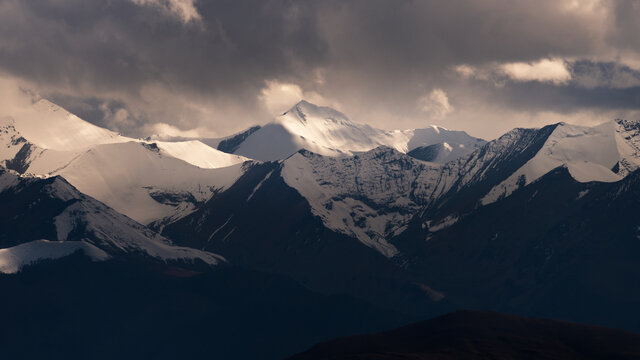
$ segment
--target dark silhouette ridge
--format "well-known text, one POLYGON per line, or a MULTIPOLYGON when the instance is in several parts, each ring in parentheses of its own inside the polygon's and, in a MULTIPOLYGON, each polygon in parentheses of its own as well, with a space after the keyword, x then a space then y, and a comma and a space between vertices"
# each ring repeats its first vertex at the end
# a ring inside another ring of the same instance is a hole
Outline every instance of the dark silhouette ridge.
POLYGON ((561 321, 521 317, 491 312, 469 311, 459 311, 442 316, 382 333, 349 337, 335 340, 320 344, 301 354, 291 357, 290 360, 338 360, 375 359, 380 360, 403 359, 436 359, 441 360, 456 359, 640 359, 640 335, 612 329, 561 321))

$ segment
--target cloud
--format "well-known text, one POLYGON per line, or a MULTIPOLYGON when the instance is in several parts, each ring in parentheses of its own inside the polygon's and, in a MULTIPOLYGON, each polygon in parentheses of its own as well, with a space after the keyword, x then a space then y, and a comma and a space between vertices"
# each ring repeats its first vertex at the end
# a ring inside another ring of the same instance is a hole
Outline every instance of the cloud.
POLYGON ((559 58, 554 58, 552 59, 542 59, 538 61, 526 63, 522 62, 507 63, 499 66, 500 71, 501 71, 512 80, 524 82, 528 81, 549 82, 557 85, 566 84, 571 79, 571 75, 564 60, 559 58))
POLYGON ((38 99, 38 95, 29 89, 27 84, 16 78, 8 75, 0 73, 0 119, 8 117, 12 117, 21 112, 28 111, 33 103, 38 99))
POLYGON ((521 63, 491 64, 475 67, 467 64, 453 65, 450 69, 458 78, 466 80, 472 79, 490 81, 496 86, 503 87, 506 80, 521 82, 528 82, 533 81, 553 84, 559 86, 575 86, 590 89, 602 88, 617 89, 626 89, 640 86, 640 71, 635 69, 628 65, 617 61, 600 61, 588 59, 577 59, 569 60, 557 59, 543 59, 539 61, 530 63, 521 63))
POLYGON ((476 68, 470 65, 466 64, 462 64, 454 66, 453 65, 452 69, 456 74, 465 79, 476 77, 478 73, 476 68))
MULTIPOLYGON (((328 105, 327 100, 317 93, 312 91, 305 91, 298 85, 291 83, 285 83, 273 80, 266 81, 266 85, 260 92, 258 98, 268 110, 270 114, 278 115, 284 112, 301 100, 306 100, 319 105, 328 105)), ((318 80, 317 81, 322 82, 322 80, 318 80)))
POLYGON ((511 62, 503 63, 491 62, 474 66, 467 64, 459 64, 451 67, 450 70, 458 77, 465 80, 472 79, 492 82, 496 86, 503 87, 507 81, 516 82, 535 82, 550 83, 556 85, 567 85, 572 78, 572 74, 569 61, 561 58, 544 59, 528 62, 511 62))
POLYGON ((207 138, 215 138, 218 134, 204 128, 197 128, 186 130, 180 129, 172 125, 164 123, 156 123, 148 125, 145 129, 151 139, 163 141, 178 139, 207 138))
POLYGON ((52 100, 95 123, 132 136, 146 136, 154 124, 166 124, 185 132, 194 129, 225 135, 269 120, 301 98, 337 107, 354 120, 385 128, 409 128, 427 126, 429 121, 440 121, 443 126, 454 128, 462 126, 498 134, 498 128, 520 126, 526 115, 551 111, 562 116, 589 108, 595 117, 614 108, 625 111, 639 108, 634 69, 640 68, 640 45, 637 19, 640 15, 637 1, 615 0, 551 0, 508 2, 494 0, 457 2, 397 0, 266 0, 203 1, 183 0, 44 0, 40 1, 4 0, 0 2, 0 70, 27 85, 35 93, 52 100), (487 111, 475 122, 463 120, 460 116, 481 108, 487 111), (448 107, 430 97, 434 89, 445 89, 448 107), (525 114, 504 119, 503 113, 525 114), (604 63, 618 64, 609 69, 604 63), (579 65, 587 61, 597 65, 579 65))
POLYGON ((98 107, 102 114, 102 120, 105 126, 111 129, 117 130, 130 128, 134 126, 135 120, 130 113, 130 111, 124 107, 115 105, 104 100, 98 107))
POLYGON ((623 89, 636 87, 640 87, 640 71, 633 69, 626 65, 614 62, 597 62, 586 60, 580 60, 571 64, 571 70, 573 77, 573 81, 580 86, 589 89, 602 88, 623 89))
POLYGON ((426 95, 418 99, 418 105, 421 111, 429 114, 431 118, 442 118, 451 113, 454 109, 450 104, 447 94, 441 89, 435 89, 426 95))
POLYGON ((194 4, 195 0, 131 0, 134 4, 140 5, 155 6, 179 18, 186 23, 201 20, 201 17, 194 4))
POLYGON ((270 113, 277 114, 284 112, 294 104, 303 99, 304 97, 302 89, 298 85, 287 83, 282 83, 275 81, 267 81, 266 86, 261 91, 259 97, 260 101, 264 104, 270 113))

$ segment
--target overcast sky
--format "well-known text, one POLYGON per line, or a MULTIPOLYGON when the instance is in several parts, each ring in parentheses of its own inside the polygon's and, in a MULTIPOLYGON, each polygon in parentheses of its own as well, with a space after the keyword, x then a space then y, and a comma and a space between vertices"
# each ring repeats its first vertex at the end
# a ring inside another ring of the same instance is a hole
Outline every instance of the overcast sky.
POLYGON ((317 104, 335 107, 353 120, 386 129, 415 128, 436 124, 491 139, 514 127, 535 127, 560 121, 589 125, 617 118, 640 119, 640 1, 538 0, 409 1, 385 0, 0 0, 0 106, 4 112, 25 98, 48 98, 90 121, 131 136, 170 135, 218 137, 266 122, 303 98, 317 104))

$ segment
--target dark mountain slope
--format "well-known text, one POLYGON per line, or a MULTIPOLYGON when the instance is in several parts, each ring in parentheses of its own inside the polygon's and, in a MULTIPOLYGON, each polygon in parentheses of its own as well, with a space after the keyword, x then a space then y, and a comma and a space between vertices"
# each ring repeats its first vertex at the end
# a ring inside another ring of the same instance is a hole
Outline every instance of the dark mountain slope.
POLYGON ((236 135, 230 137, 219 142, 217 149, 224 152, 229 153, 234 153, 238 148, 243 141, 252 134, 257 131, 260 130, 261 126, 254 126, 236 135))
POLYGON ((540 129, 515 129, 495 140, 488 143, 467 156, 445 165, 445 172, 456 172, 458 176, 450 190, 430 207, 425 213, 432 219, 439 219, 453 213, 463 215, 474 210, 478 205, 479 200, 495 186, 505 180, 537 154, 558 125, 554 124, 546 126, 540 129))
POLYGON ((440 143, 431 145, 418 147, 408 152, 407 151, 407 155, 422 161, 426 161, 430 162, 435 160, 438 156, 438 155, 442 153, 445 148, 444 143, 440 143))
POLYGON ((8 248, 40 240, 50 240, 46 250, 36 244, 39 250, 49 254, 63 241, 82 241, 98 248, 113 256, 139 256, 156 259, 160 261, 181 261, 192 262, 196 260, 212 265, 224 261, 217 255, 189 248, 176 247, 167 239, 100 202, 80 192, 63 178, 59 176, 44 179, 33 177, 23 177, 0 167, 0 235, 0 249, 8 248))
POLYGON ((328 293, 347 293, 367 300, 377 305, 421 315, 442 311, 442 307, 434 302, 432 293, 425 292, 425 286, 376 251, 364 245, 357 240, 326 228, 320 219, 312 214, 307 200, 285 183, 280 175, 281 163, 256 164, 230 188, 207 202, 201 209, 179 221, 166 227, 163 233, 178 244, 203 249, 221 254, 234 264, 288 275, 312 289, 328 293))
POLYGON ((564 168, 559 168, 534 183, 517 191, 507 198, 479 209, 451 227, 432 234, 420 246, 413 249, 414 257, 408 262, 410 269, 421 275, 424 281, 443 292, 448 299, 462 308, 487 309, 579 321, 640 331, 640 288, 637 281, 640 276, 638 226, 640 222, 640 173, 635 173, 618 183, 577 183, 564 168))
POLYGON ((405 323, 407 319, 397 314, 379 310, 361 301, 346 296, 326 296, 311 292, 287 278, 230 267, 220 267, 200 274, 180 268, 119 261, 92 263, 84 257, 75 255, 53 262, 43 263, 27 268, 17 275, 0 275, 0 286, 4 294, 0 297, 0 308, 4 309, 0 331, 0 344, 3 359, 237 359, 280 359, 307 348, 316 342, 339 336, 380 330, 405 323))
POLYGON ((377 359, 381 360, 402 359, 436 359, 440 360, 455 359, 600 359, 640 359, 640 335, 611 329, 559 321, 528 318, 489 312, 460 311, 440 317, 382 333, 350 337, 331 341, 317 345, 306 352, 290 358, 292 360, 311 360, 315 359, 336 360, 377 359))
MULTIPOLYGON (((25 181, 7 191, 0 187, 0 221, 2 229, 0 233, 0 248, 5 248, 17 245, 24 242, 40 239, 58 239, 54 219, 78 199, 64 199, 53 196, 41 196, 47 193, 47 188, 60 179, 54 178, 49 179, 25 181), (41 211, 33 211, 35 203, 41 211)), ((9 182, 9 176, 17 181, 17 176, 9 175, 7 171, 0 167, 0 176, 9 182)))

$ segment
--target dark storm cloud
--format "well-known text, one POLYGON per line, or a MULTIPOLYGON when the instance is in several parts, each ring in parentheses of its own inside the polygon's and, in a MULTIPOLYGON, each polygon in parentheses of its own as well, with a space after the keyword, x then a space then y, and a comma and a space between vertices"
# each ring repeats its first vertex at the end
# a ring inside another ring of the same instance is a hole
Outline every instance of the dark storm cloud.
POLYGON ((203 90, 212 90, 251 83, 266 76, 289 75, 294 61, 309 64, 322 59, 322 45, 314 29, 313 18, 291 14, 293 5, 259 1, 227 1, 203 2, 199 8, 204 24, 183 24, 179 19, 165 16, 159 9, 149 6, 139 6, 127 0, 97 1, 72 0, 62 1, 27 1, 11 1, 2 17, 3 50, 0 56, 3 67, 15 73, 45 81, 70 81, 72 85, 88 82, 101 86, 118 89, 138 86, 145 81, 164 81, 170 85, 194 87, 203 90))
POLYGON ((636 87, 621 89, 614 89, 602 87, 591 89, 571 85, 562 87, 541 83, 531 83, 529 84, 511 84, 492 94, 492 101, 505 107, 514 108, 531 112, 543 109, 560 113, 571 113, 577 109, 586 110, 592 109, 611 110, 617 109, 624 110, 640 110, 640 87, 636 87))
MULTIPOLYGON (((309 11, 306 5, 287 1, 204 1, 197 4, 202 21, 184 23, 177 17, 168 16, 157 7, 137 5, 128 0, 94 1, 75 0, 61 1, 35 1, 10 0, 2 2, 0 16, 0 67, 14 75, 46 85, 67 93, 48 96, 68 100, 64 103, 72 109, 77 102, 70 101, 69 95, 87 98, 118 96, 120 100, 128 98, 132 101, 139 96, 142 88, 151 83, 164 88, 169 92, 186 95, 193 93, 235 101, 250 109, 256 107, 256 95, 263 86, 265 79, 299 77, 298 73, 317 66, 323 61, 326 44, 318 37, 313 10, 309 11)), ((87 101, 84 105, 88 106, 96 101, 87 101)))
POLYGON ((359 120, 386 127, 420 125, 430 120, 417 104, 420 99, 435 89, 443 89, 457 110, 480 100, 492 102, 495 111, 531 111, 552 109, 565 114, 579 108, 638 109, 636 84, 619 85, 636 71, 611 59, 601 62, 598 58, 618 50, 636 54, 638 1, 470 1, 460 2, 393 0, 316 1, 272 0, 244 0, 194 1, 197 18, 189 19, 169 13, 172 0, 120 0, 98 1, 74 0, 0 0, 0 70, 34 85, 40 93, 97 123, 142 136, 148 124, 163 122, 185 129, 204 127, 224 133, 268 119, 263 90, 269 81, 299 85, 303 94, 314 93, 359 120), (493 81, 461 79, 451 72, 454 65, 466 64, 480 68, 508 62, 531 62, 550 57, 571 58, 573 81, 563 85, 537 82, 512 82, 507 79, 498 87, 493 81))
POLYGON ((640 39, 637 35, 640 31, 640 22, 638 22, 638 16, 640 12, 640 1, 634 0, 619 0, 610 2, 614 19, 615 17, 615 22, 612 24, 613 28, 606 39, 620 49, 628 49, 636 51, 640 50, 640 39))
POLYGON ((640 86, 640 71, 635 70, 627 66, 613 62, 598 62, 582 60, 571 63, 570 65, 573 76, 573 82, 577 85, 586 88, 611 88, 622 89, 640 86))
POLYGON ((597 62, 585 60, 566 63, 567 73, 570 78, 565 83, 557 84, 547 81, 529 81, 523 82, 511 81, 508 76, 495 70, 484 73, 478 78, 468 80, 458 79, 457 87, 463 87, 465 91, 479 93, 484 102, 498 105, 502 108, 518 109, 522 111, 532 112, 542 109, 562 113, 570 113, 576 109, 627 110, 640 110, 640 72, 623 65, 613 62, 597 62))
POLYGON ((528 60, 542 56, 571 54, 589 52, 597 46, 592 39, 597 31, 598 24, 587 24, 589 15, 564 10, 560 1, 468 1, 464 2, 448 1, 361 1, 323 1, 322 12, 322 22, 333 46, 333 56, 344 61, 384 67, 393 66, 397 71, 407 67, 416 68, 447 65, 452 62, 463 63, 480 63, 488 61, 507 61, 528 60))

